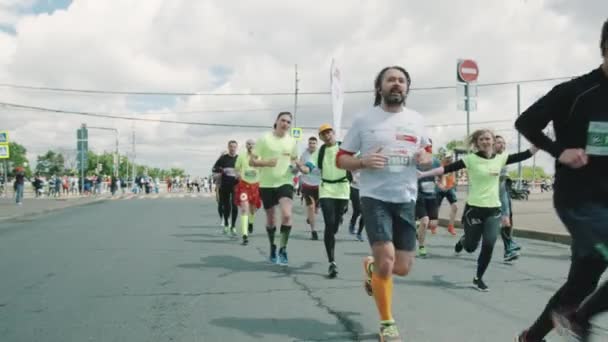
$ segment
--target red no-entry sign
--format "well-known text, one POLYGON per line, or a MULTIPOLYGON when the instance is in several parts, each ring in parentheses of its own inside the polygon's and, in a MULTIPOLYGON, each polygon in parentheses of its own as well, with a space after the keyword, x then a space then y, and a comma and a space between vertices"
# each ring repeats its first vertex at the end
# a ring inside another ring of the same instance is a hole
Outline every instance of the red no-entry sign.
POLYGON ((477 64, 474 60, 468 59, 463 60, 459 60, 457 66, 457 73, 458 81, 468 83, 474 82, 478 79, 479 69, 477 64))

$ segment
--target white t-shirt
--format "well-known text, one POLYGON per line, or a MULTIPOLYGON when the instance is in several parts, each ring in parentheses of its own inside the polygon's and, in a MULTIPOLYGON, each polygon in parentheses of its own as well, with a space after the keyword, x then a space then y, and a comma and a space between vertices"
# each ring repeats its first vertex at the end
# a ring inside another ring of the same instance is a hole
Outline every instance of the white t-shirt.
POLYGON ((381 153, 388 157, 388 165, 382 169, 361 169, 359 184, 360 197, 368 197, 392 203, 403 203, 415 201, 417 197, 418 184, 415 158, 415 154, 430 143, 425 126, 424 119, 418 112, 405 108, 400 113, 392 113, 386 112, 379 106, 366 109, 357 116, 342 143, 341 149, 354 153, 361 152, 362 155, 373 153, 382 148, 381 153))

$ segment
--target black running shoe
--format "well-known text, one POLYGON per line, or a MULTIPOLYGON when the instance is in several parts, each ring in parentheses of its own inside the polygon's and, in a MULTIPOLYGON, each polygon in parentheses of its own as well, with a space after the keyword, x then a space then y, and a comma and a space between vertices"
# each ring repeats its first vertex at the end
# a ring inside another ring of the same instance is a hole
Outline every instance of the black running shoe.
POLYGON ((463 244, 462 242, 463 238, 460 238, 456 244, 454 248, 455 253, 461 253, 463 249, 463 244))
POLYGON ((546 342, 545 338, 540 341, 535 341, 528 339, 527 334, 528 336, 528 330, 526 330, 524 331, 515 337, 515 342, 546 342))
POLYGON ((331 279, 335 278, 337 275, 338 274, 337 265, 335 262, 331 262, 329 266, 328 273, 328 277, 331 279))
POLYGON ((484 283, 482 279, 475 277, 473 280, 473 287, 482 292, 488 292, 489 290, 488 286, 484 283))

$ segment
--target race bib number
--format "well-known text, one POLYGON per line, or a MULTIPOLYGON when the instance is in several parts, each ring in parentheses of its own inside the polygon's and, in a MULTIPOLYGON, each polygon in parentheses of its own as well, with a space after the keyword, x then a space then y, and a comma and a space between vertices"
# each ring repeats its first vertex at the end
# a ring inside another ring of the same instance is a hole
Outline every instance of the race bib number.
POLYGON ((412 166, 413 164, 412 158, 404 153, 394 153, 387 155, 388 161, 387 159, 387 164, 389 171, 394 172, 399 172, 403 171, 407 168, 412 166))
POLYGON ((257 175, 257 170, 247 170, 244 172, 244 176, 248 178, 255 178, 257 175))
POLYGON ((421 182, 420 188, 421 192, 426 193, 434 193, 435 191, 435 183, 431 181, 424 181, 426 182, 421 182))
POLYGON ((406 167, 408 167, 412 165, 411 158, 408 156, 393 155, 389 155, 388 158, 388 168, 393 172, 403 171, 406 167))
POLYGON ((231 177, 236 177, 236 172, 234 168, 225 168, 223 171, 224 175, 231 177))
POLYGON ((604 122, 592 121, 589 125, 587 136, 587 140, 586 153, 590 155, 603 156, 608 156, 608 122, 604 122))

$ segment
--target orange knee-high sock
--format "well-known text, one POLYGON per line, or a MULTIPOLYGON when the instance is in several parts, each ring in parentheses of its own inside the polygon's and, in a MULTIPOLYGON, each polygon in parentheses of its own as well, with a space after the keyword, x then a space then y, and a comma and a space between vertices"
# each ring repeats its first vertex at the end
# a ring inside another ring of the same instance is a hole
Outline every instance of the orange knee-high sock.
POLYGON ((385 278, 381 277, 376 273, 372 273, 372 281, 371 283, 374 297, 377 307, 379 311, 381 321, 393 321, 392 310, 392 295, 393 283, 391 275, 385 278))

